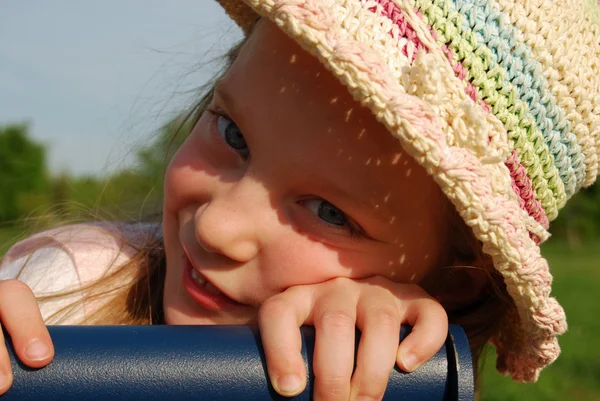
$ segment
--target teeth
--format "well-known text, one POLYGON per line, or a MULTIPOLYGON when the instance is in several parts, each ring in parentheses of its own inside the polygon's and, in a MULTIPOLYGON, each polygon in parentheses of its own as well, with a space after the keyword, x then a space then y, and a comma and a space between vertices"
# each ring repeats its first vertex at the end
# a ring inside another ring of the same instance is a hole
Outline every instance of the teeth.
POLYGON ((222 294, 215 286, 210 283, 208 283, 204 277, 199 273, 196 270, 192 269, 191 275, 194 280, 201 286, 203 286, 206 291, 214 295, 218 295, 222 294))
POLYGON ((203 285, 207 282, 206 281, 203 276, 200 275, 196 270, 192 269, 191 275, 194 280, 198 283, 202 285, 203 285))

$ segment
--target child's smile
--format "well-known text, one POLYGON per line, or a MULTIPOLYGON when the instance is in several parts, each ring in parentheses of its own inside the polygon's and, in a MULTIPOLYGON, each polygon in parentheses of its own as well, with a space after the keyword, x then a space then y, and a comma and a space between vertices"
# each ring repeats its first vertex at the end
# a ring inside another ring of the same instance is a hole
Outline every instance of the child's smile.
MULTIPOLYGON (((307 378, 300 325, 315 327, 311 388, 314 401, 382 400, 394 365, 407 373, 418 369, 448 342, 448 322, 464 327, 474 363, 481 363, 490 343, 496 350, 496 369, 518 381, 531 382, 561 354, 557 337, 567 330, 565 312, 552 293, 552 275, 539 247, 549 236, 549 226, 572 195, 597 180, 600 156, 600 76, 597 3, 592 0, 562 2, 522 1, 445 3, 442 11, 434 1, 282 0, 218 0, 244 34, 244 40, 227 52, 219 77, 192 107, 167 125, 156 143, 141 152, 143 165, 169 139, 161 226, 155 213, 132 221, 102 221, 65 225, 62 207, 40 215, 40 222, 60 225, 16 242, 0 260, 0 324, 10 337, 17 358, 31 369, 43 368, 55 354, 46 324, 97 324, 258 325, 269 380, 276 394, 292 398, 306 389, 307 378), (190 133, 171 159, 171 146, 183 130, 190 133), (413 328, 399 344, 402 323, 413 328)), ((7 348, 0 343, 0 397, 12 385, 13 371, 7 348)), ((9 125, 4 136, 17 133, 9 125)), ((22 199, 19 190, 8 199, 22 199)))
POLYGON ((436 184, 410 157, 402 152, 400 145, 374 117, 351 98, 346 89, 315 59, 268 21, 259 23, 230 70, 216 87, 214 100, 170 164, 165 181, 164 231, 167 256, 167 272, 164 303, 167 322, 173 324, 229 324, 254 322, 259 307, 266 299, 292 286, 320 283, 335 277, 363 278, 379 275, 400 282, 419 282, 427 272, 441 263, 447 232, 446 203, 436 184), (192 275, 186 253, 202 279, 211 284, 199 285, 192 275))
POLYGON ((206 309, 217 311, 236 307, 242 305, 232 300, 212 283, 207 280, 198 269, 194 267, 192 263, 186 254, 184 258, 183 281, 183 285, 187 292, 206 309))

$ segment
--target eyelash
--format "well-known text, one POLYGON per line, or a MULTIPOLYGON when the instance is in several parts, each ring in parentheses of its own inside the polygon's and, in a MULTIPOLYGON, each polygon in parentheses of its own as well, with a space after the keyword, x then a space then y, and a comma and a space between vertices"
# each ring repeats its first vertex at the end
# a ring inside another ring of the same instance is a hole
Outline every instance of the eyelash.
MULTIPOLYGON (((348 222, 345 228, 349 234, 351 239, 355 241, 359 240, 365 237, 364 231, 358 227, 352 222, 348 221, 348 222)), ((205 110, 214 118, 213 124, 216 124, 216 119, 219 117, 223 117, 235 123, 226 113, 221 110, 217 108, 212 108, 210 107, 205 110)), ((330 229, 339 231, 340 227, 333 224, 329 223, 315 215, 311 213, 314 217, 320 224, 325 226, 330 229)), ((346 217, 350 220, 350 218, 342 211, 346 217)), ((318 198, 324 201, 324 199, 318 198)))
POLYGON ((229 120, 234 123, 236 122, 226 113, 218 108, 212 108, 210 107, 205 110, 216 120, 220 117, 223 117, 229 120))
MULTIPOLYGON (((235 124, 235 122, 228 114, 221 110, 217 108, 214 108, 208 107, 205 111, 211 115, 212 119, 211 124, 217 124, 219 116, 220 117, 222 117, 230 121, 235 124)), ((248 154, 248 158, 244 158, 245 161, 247 161, 249 157, 249 155, 248 154)), ((226 143, 224 144, 230 148, 229 144, 226 143)), ((239 154, 234 148, 233 151, 239 154)), ((225 142, 222 138, 220 139, 224 142, 225 142)))
MULTIPOLYGON (((317 215, 310 211, 306 211, 310 214, 312 219, 316 221, 319 225, 327 227, 329 230, 336 231, 344 230, 349 233, 350 239, 355 240, 359 240, 367 237, 363 230, 355 223, 351 219, 345 212, 338 208, 345 216, 347 220, 346 225, 342 227, 334 224, 329 223, 317 215)), ((319 197, 314 198, 306 198, 297 202, 306 208, 303 204, 307 201, 316 199, 330 203, 329 202, 319 197)), ((331 204, 333 206, 337 208, 335 205, 331 204)))
MULTIPOLYGON (((351 222, 348 222, 348 224, 346 228, 350 236, 350 239, 357 241, 363 238, 364 236, 361 230, 357 229, 351 222)), ((319 219, 322 223, 329 227, 333 229, 338 229, 339 231, 339 228, 332 224, 328 223, 325 221, 321 219, 319 219)))

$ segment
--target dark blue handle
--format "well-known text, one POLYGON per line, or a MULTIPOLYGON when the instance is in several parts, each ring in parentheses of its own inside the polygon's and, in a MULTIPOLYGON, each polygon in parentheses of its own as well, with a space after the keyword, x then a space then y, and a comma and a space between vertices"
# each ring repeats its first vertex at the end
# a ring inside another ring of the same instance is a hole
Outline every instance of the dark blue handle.
MULTIPOLYGON (((48 326, 55 348, 55 357, 52 363, 43 369, 30 369, 18 362, 9 340, 8 349, 14 373, 14 385, 4 396, 0 396, 0 401, 21 401, 140 400, 144 401, 181 400, 285 400, 273 391, 268 380, 263 350, 257 328, 250 326, 48 326)), ((384 400, 413 400, 434 401, 451 400, 470 401, 474 399, 473 372, 469 347, 463 329, 452 325, 445 346, 427 363, 415 372, 408 374, 396 369, 392 372, 384 400)), ((302 327, 303 346, 302 351, 309 374, 309 386, 294 400, 311 400, 313 380, 312 369, 312 355, 314 347, 314 328, 302 327)), ((401 339, 406 335, 407 329, 403 328, 401 339)))

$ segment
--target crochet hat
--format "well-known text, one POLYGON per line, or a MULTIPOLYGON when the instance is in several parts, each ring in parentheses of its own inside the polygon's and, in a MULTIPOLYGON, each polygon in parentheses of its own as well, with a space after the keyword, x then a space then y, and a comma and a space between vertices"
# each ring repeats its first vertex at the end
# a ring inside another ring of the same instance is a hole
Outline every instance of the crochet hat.
POLYGON ((357 101, 371 109, 377 118, 433 177, 473 231, 503 277, 516 308, 492 340, 498 351, 498 369, 520 381, 536 381, 540 370, 555 360, 560 352, 557 337, 567 329, 563 308, 550 295, 552 278, 546 261, 537 245, 547 239, 549 223, 577 190, 596 181, 600 146, 600 6, 597 0, 218 0, 229 14, 246 33, 259 16, 267 17, 323 63, 347 87, 357 101))

